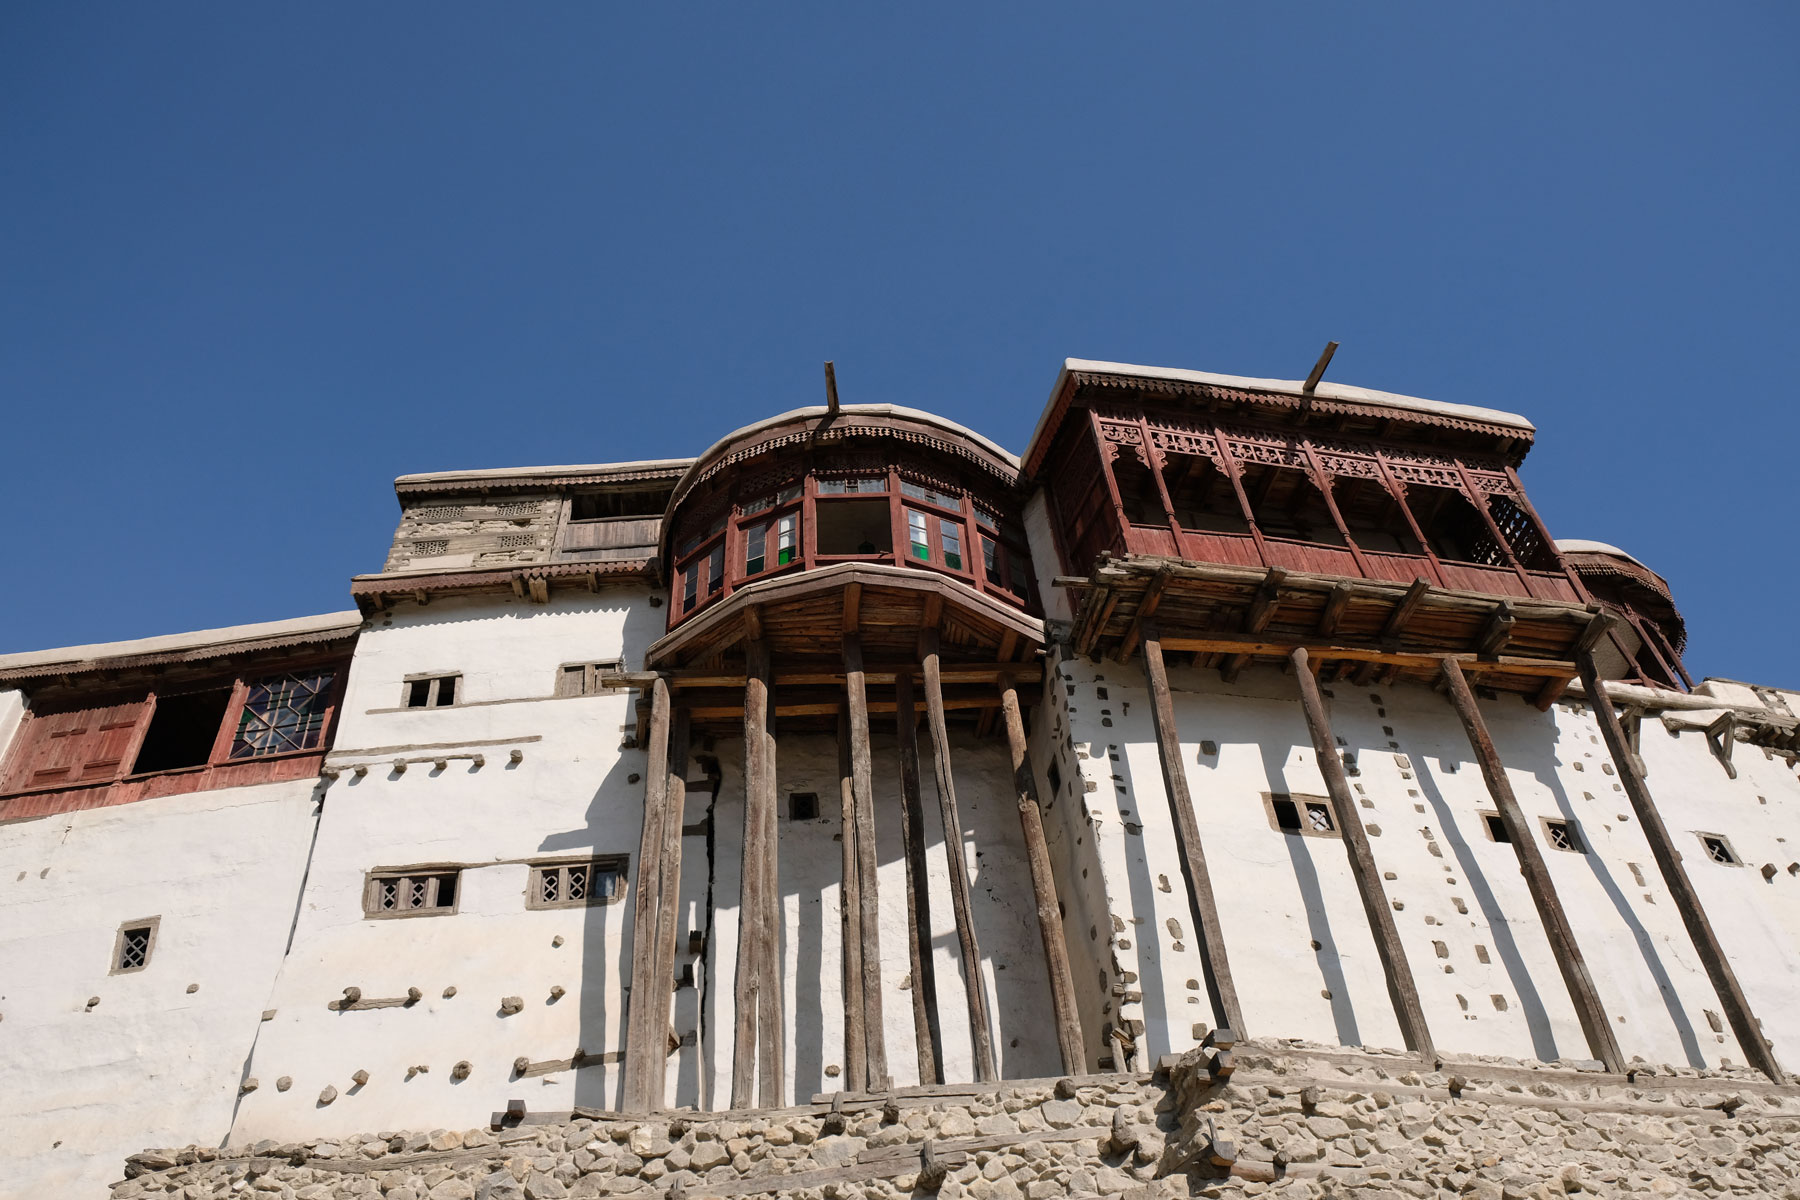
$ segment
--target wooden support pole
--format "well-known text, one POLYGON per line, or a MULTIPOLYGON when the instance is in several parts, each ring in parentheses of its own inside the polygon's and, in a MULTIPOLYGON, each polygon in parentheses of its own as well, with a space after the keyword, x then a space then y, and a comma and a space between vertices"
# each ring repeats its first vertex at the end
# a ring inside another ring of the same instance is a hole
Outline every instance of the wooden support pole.
POLYGON ((664 815, 655 946, 656 960, 652 972, 656 1030, 663 1047, 644 1082, 651 1112, 666 1107, 667 1060, 671 1028, 671 1009, 681 896, 680 887, 690 733, 688 716, 684 708, 675 707, 672 712, 668 757, 667 788, 668 800, 664 815))
POLYGON ((1441 669, 1447 692, 1468 737, 1488 789, 1504 825, 1582 1027, 1592 1055, 1614 1073, 1625 1071, 1624 1059, 1530 825, 1518 803, 1473 694, 1457 662, 1447 659, 1441 669))
POLYGON ((1583 650, 1577 657, 1583 688, 1598 720, 1605 743, 1647 842, 1740 1046, 1752 1064, 1778 1083, 1787 1081, 1727 959, 1647 787, 1589 650, 1583 650))
POLYGON ((884 1037, 875 818, 873 802, 869 720, 860 636, 847 633, 842 639, 849 716, 860 907, 863 943, 862 962, 867 1089, 880 1090, 889 1086, 884 1037))
POLYGON ((843 955, 844 1043, 846 1089, 852 1092, 866 1091, 866 1049, 862 971, 862 934, 849 711, 846 703, 839 706, 838 732, 840 792, 842 885, 840 900, 843 955))
POLYGON ((1409 963, 1395 925, 1354 796, 1348 784, 1334 742, 1327 712, 1305 647, 1296 648, 1290 656, 1299 686, 1302 706, 1320 769, 1335 811, 1353 875, 1373 933, 1401 1030, 1408 1048, 1429 1059, 1434 1056, 1434 1048, 1409 963))
POLYGON ((773 778, 766 772, 769 658, 766 642, 754 641, 747 646, 748 663, 744 699, 745 799, 740 887, 739 930, 736 965, 732 1108, 748 1108, 754 1105, 759 1018, 764 967, 762 926, 766 909, 764 894, 767 877, 762 865, 764 856, 762 806, 774 804, 772 789, 764 790, 773 778))
POLYGON ((650 1081, 653 1072, 661 1072, 666 1055, 665 1035, 656 1017, 658 986, 654 977, 665 822, 669 796, 668 776, 670 709, 668 684, 659 678, 651 682, 645 770, 646 785, 633 916, 632 989, 627 1011, 626 1056, 623 1084, 622 1109, 627 1112, 649 1112, 654 1101, 650 1081))
POLYGON ((936 1004, 935 974, 930 934, 929 877, 927 867, 914 700, 910 676, 901 676, 896 683, 896 726, 901 785, 901 811, 908 907, 909 951, 912 979, 911 995, 920 1079, 922 1085, 943 1083, 941 1034, 936 1004))
POLYGON ((1002 685, 1001 700, 1013 768, 1016 796, 1032 883, 1064 1071, 1071 1076, 1089 1071, 1075 998, 1072 970, 1042 823, 1041 809, 1016 690, 1010 681, 1002 685))
POLYGON ((774 702, 769 685, 768 654, 765 642, 758 668, 764 682, 767 709, 762 730, 763 749, 757 811, 760 824, 758 847, 762 879, 761 894, 762 908, 757 927, 759 943, 758 1045, 758 1082, 759 1104, 766 1109, 785 1105, 785 1042, 783 968, 780 945, 782 911, 779 872, 777 773, 774 702))
POLYGON ((982 961, 974 929, 963 835, 957 804, 942 688, 939 640, 935 627, 922 631, 919 642, 927 710, 927 722, 933 749, 935 773, 953 908, 962 958, 976 1082, 997 1080, 982 961))
POLYGON ((1245 1036, 1242 1012, 1236 992, 1182 755, 1162 650, 1160 631, 1153 627, 1147 630, 1143 642, 1143 659, 1151 702, 1151 713, 1165 790, 1169 802, 1192 916, 1200 942, 1216 1024, 1245 1036))

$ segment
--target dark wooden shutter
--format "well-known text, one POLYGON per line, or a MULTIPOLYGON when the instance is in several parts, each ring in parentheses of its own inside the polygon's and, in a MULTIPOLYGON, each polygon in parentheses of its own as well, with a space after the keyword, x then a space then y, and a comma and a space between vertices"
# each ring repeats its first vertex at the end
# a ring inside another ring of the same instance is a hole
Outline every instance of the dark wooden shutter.
POLYGON ((134 701, 109 706, 30 714, 19 734, 20 742, 10 759, 10 766, 0 790, 7 792, 61 785, 109 780, 118 776, 134 744, 146 702, 134 701))

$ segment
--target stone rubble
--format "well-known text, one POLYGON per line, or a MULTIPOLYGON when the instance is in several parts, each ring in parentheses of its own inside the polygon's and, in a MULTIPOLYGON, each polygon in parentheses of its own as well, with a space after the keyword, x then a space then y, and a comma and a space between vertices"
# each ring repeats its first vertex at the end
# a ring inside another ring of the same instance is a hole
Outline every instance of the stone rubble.
POLYGON ((990 1091, 911 1089, 842 1106, 842 1132, 826 1134, 826 1106, 727 1114, 683 1112, 639 1120, 575 1117, 566 1122, 510 1128, 377 1133, 299 1143, 144 1151, 130 1157, 112 1200, 270 1196, 282 1200, 557 1200, 600 1197, 779 1195, 805 1200, 930 1196, 919 1184, 926 1142, 944 1175, 936 1196, 977 1200, 1043 1200, 1067 1196, 1146 1200, 1171 1196, 1321 1198, 1535 1200, 1569 1196, 1800 1196, 1800 1087, 1772 1085, 1747 1072, 1638 1067, 1629 1079, 1597 1073, 1588 1064, 1466 1059, 1442 1064, 1291 1043, 1242 1042, 1229 1078, 1213 1080, 1204 1051, 1183 1056, 1161 1076, 1115 1075, 1001 1083, 990 1091))

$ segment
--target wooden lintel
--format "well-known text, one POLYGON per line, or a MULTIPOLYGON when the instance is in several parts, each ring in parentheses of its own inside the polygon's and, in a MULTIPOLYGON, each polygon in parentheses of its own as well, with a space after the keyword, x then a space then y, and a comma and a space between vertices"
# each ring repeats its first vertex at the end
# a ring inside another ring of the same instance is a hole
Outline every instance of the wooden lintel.
MULTIPOLYGON (((1021 683, 1042 681, 1043 669, 1040 663, 997 663, 991 664, 958 664, 941 667, 940 678, 946 683, 998 684, 1008 679, 1021 683)), ((702 688, 733 688, 742 686, 745 678, 742 674, 699 670, 682 670, 668 674, 669 687, 679 690, 702 688)), ((846 677, 842 671, 783 672, 774 676, 773 685, 781 687, 822 686, 843 686, 846 677)), ((889 664, 871 666, 864 674, 865 685, 893 686, 903 671, 915 682, 922 682, 922 668, 889 664)), ((615 674, 601 676, 601 686, 641 686, 657 676, 653 673, 644 676, 615 674)))
POLYGON ((1118 645, 1115 656, 1118 661, 1125 662, 1135 650, 1142 636, 1145 622, 1152 618, 1160 605, 1165 590, 1171 577, 1169 570, 1165 567, 1154 575, 1142 594, 1130 625, 1118 645))
POLYGON ((1417 578, 1410 586, 1404 596, 1391 613, 1382 633, 1383 638, 1392 638, 1400 635, 1430 590, 1431 584, 1423 578, 1417 578))
MULTIPOLYGON (((772 714, 781 718, 828 716, 836 714, 837 704, 829 702, 798 702, 772 704, 770 710, 772 714)), ((944 708, 950 711, 973 711, 997 708, 1000 702, 996 696, 967 695, 945 697, 944 708)), ((731 704, 697 705, 688 709, 694 721, 731 719, 742 715, 742 707, 731 704)), ((866 703, 869 714, 889 715, 896 711, 896 701, 871 699, 866 703)))
POLYGON ((1352 590, 1347 584, 1339 584, 1333 587, 1328 597, 1316 631, 1319 636, 1327 637, 1335 633, 1351 598, 1352 590))
MULTIPOLYGON (((1268 634, 1258 640, 1233 635, 1201 637, 1166 636, 1162 639, 1163 649, 1197 652, 1220 652, 1231 655, 1286 657, 1296 648, 1305 648, 1312 659, 1319 660, 1346 659, 1396 665, 1404 669, 1435 671, 1445 654, 1405 653, 1362 647, 1312 644, 1305 639, 1283 638, 1268 634)), ((1568 678, 1576 672, 1572 663, 1504 656, 1484 660, 1473 654, 1451 654, 1466 670, 1517 675, 1568 678)))

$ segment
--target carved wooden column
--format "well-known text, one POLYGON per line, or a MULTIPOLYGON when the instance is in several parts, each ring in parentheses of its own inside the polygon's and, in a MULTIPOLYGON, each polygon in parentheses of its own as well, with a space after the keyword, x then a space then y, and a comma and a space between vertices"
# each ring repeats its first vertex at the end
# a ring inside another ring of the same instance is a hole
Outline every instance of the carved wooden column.
POLYGON ((873 1091, 889 1087, 883 1020, 876 838, 866 681, 860 637, 852 633, 842 636, 849 720, 862 938, 862 967, 866 1056, 866 1087, 873 1091))
POLYGON ((1625 1071, 1625 1062, 1527 819, 1517 801, 1472 692, 1456 659, 1444 658, 1441 671, 1451 701, 1463 725, 1490 793, 1505 827, 1589 1045, 1591 1054, 1613 1072, 1625 1071))
POLYGON ((1164 785, 1170 807, 1192 916, 1204 961, 1216 1021, 1242 1037, 1246 1036, 1200 834, 1181 751, 1159 633, 1155 625, 1145 626, 1142 639, 1142 652, 1164 785))
POLYGON ((660 895, 664 880, 661 867, 669 802, 670 699, 667 682, 659 675, 650 686, 651 709, 646 749, 645 798, 637 865, 633 920, 633 951, 630 998, 628 1003, 622 1105, 625 1112, 646 1112, 661 1101, 661 1074, 666 1057, 667 983, 659 987, 656 972, 660 895), (664 1000, 659 1020, 658 995, 664 1000))
POLYGON ((1739 1043, 1752 1064, 1779 1083, 1786 1079, 1727 959, 1650 794, 1589 650, 1578 651, 1577 662, 1586 696, 1595 713, 1608 751, 1651 851, 1739 1043))
POLYGON ((1065 1074, 1085 1074, 1088 1069, 1074 991, 1072 970, 1064 934, 1061 913, 1043 830, 1041 810, 1016 691, 1011 678, 1001 679, 1001 700, 1014 774, 1015 791, 1032 883, 1056 1024, 1056 1031, 1065 1074))
POLYGON ((965 986, 976 1080, 984 1083, 998 1078, 992 1046, 990 1021, 980 954, 973 923, 962 829, 957 805, 942 689, 938 631, 929 627, 921 633, 919 642, 928 718, 954 914, 965 975, 965 986))
POLYGON ((941 1037, 936 1003, 935 974, 930 933, 929 879, 927 866, 916 732, 916 716, 910 672, 903 668, 896 676, 896 725, 902 799, 902 822, 908 901, 909 952, 913 983, 911 994, 921 1085, 943 1083, 941 1037))
POLYGON ((1320 769, 1334 808, 1352 872, 1373 933, 1399 1023, 1408 1048, 1430 1059, 1434 1054, 1434 1048, 1407 957, 1397 931, 1359 813, 1356 800, 1349 787, 1335 745, 1325 707, 1305 647, 1295 648, 1290 655, 1298 683, 1304 712, 1320 769))

